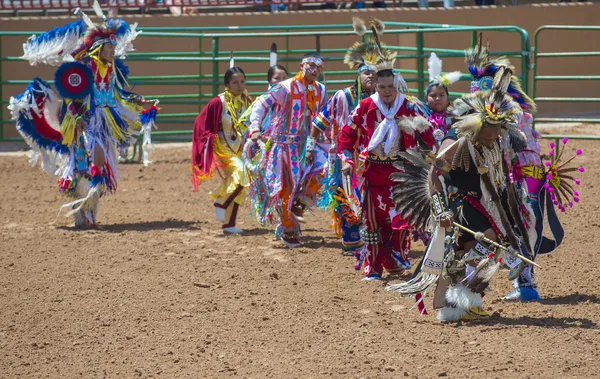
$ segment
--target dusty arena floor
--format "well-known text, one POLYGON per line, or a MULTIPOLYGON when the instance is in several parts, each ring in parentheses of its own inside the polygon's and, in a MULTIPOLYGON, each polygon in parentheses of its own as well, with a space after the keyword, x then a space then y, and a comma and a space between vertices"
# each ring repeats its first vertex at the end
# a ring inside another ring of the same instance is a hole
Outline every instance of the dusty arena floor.
MULTIPOLYGON (((30 168, 24 156, 0 156, 0 378, 130 378, 137 377, 190 378, 212 377, 293 378, 319 377, 414 378, 533 378, 596 377, 600 371, 600 287, 598 262, 600 219, 600 162, 599 142, 569 142, 585 149, 581 161, 586 167, 581 203, 562 219, 568 233, 561 250, 539 259, 538 280, 544 300, 534 304, 506 303, 496 300, 511 289, 505 271, 498 275, 483 303, 494 318, 486 322, 458 326, 439 324, 433 315, 421 318, 417 311, 407 311, 413 301, 382 290, 386 282, 362 282, 360 273, 353 271, 354 259, 340 255, 340 245, 327 227, 328 215, 321 211, 309 217, 302 249, 288 250, 273 239, 272 233, 249 220, 245 209, 238 224, 248 232, 243 236, 222 236, 206 192, 217 185, 214 181, 205 183, 198 194, 191 192, 189 146, 156 149, 153 164, 147 168, 134 164, 120 166, 123 173, 118 194, 103 199, 100 217, 101 230, 75 231, 64 216, 54 221, 62 201, 52 181, 38 169, 30 168)), ((414 262, 418 262, 424 247, 416 245, 414 262)))

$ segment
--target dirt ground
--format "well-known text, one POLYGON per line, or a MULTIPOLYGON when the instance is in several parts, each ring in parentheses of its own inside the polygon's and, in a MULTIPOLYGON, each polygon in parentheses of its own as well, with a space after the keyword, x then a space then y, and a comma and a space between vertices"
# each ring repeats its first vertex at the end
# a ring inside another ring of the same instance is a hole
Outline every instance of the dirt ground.
MULTIPOLYGON (((239 218, 239 226, 248 231, 242 236, 223 236, 206 193, 217 185, 216 181, 205 182, 198 194, 190 191, 190 146, 156 149, 150 168, 135 164, 121 165, 122 177, 117 194, 102 199, 99 231, 73 231, 66 217, 55 218, 63 200, 46 174, 29 166, 25 156, 0 156, 0 378, 151 378, 215 378, 236 376, 258 378, 357 377, 376 378, 535 378, 596 377, 600 371, 600 289, 598 261, 600 194, 600 145, 594 141, 570 141, 568 145, 585 149, 580 161, 586 166, 580 203, 561 218, 568 234, 564 243, 555 253, 540 258, 537 278, 544 301, 533 303, 505 303, 497 300, 511 289, 505 270, 495 278, 492 291, 483 299, 487 310, 495 315, 491 320, 474 324, 442 325, 432 315, 424 317, 409 309, 414 301, 383 290, 386 282, 362 282, 360 273, 353 270, 354 259, 340 254, 340 244, 327 227, 328 214, 320 211, 309 217, 302 248, 290 250, 275 241, 270 231, 249 220, 246 208, 239 218)), ((422 256, 423 246, 415 245, 414 264, 422 256)))

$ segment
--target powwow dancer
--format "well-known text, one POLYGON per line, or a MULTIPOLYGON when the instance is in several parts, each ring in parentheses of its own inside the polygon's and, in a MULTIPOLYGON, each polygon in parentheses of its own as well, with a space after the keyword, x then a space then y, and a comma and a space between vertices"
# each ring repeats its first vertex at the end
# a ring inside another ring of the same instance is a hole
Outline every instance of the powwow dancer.
POLYGON ((435 53, 431 53, 430 57, 428 61, 429 82, 426 87, 425 92, 425 100, 429 113, 429 121, 433 128, 433 134, 438 148, 443 138, 449 130, 452 123, 452 117, 448 114, 447 109, 449 105, 449 95, 448 86, 449 86, 460 80, 462 74, 458 71, 442 74, 442 62, 435 53))
MULTIPOLYGON (((329 152, 329 157, 319 207, 332 210, 333 226, 337 236, 342 239, 343 251, 348 252, 354 252, 360 255, 360 249, 362 245, 359 228, 360 224, 360 193, 358 189, 360 185, 357 181, 355 175, 343 175, 341 171, 342 162, 337 153, 338 140, 342 127, 352 122, 350 116, 360 101, 372 95, 375 89, 377 66, 381 58, 375 38, 375 34, 382 34, 385 26, 378 20, 374 20, 371 26, 373 37, 368 38, 363 42, 355 42, 345 55, 344 62, 357 71, 357 79, 352 86, 336 92, 313 121, 313 127, 310 139, 315 142, 310 144, 316 147, 316 141, 321 133, 325 133, 332 142, 329 152)), ((355 32, 361 37, 367 33, 367 28, 363 20, 354 16, 353 23, 355 32)), ((384 49, 383 56, 393 56, 394 52, 384 49)), ((307 157, 313 153, 307 151, 307 157)))
POLYGON ((395 55, 383 56, 378 66, 376 93, 361 102, 352 115, 351 122, 343 127, 339 139, 338 152, 344 164, 342 169, 346 174, 354 170, 363 181, 362 214, 364 227, 361 231, 362 240, 365 245, 361 254, 364 259, 364 268, 365 280, 374 280, 381 279, 384 268, 391 274, 397 274, 410 267, 408 260, 408 253, 410 249, 410 237, 412 226, 395 212, 391 197, 391 174, 399 171, 392 164, 401 159, 400 152, 416 148, 421 140, 431 148, 434 144, 431 128, 425 116, 423 105, 416 99, 407 97, 397 89, 406 89, 406 85, 400 74, 393 71, 395 55), (358 146, 358 158, 354 159, 356 146, 358 146))
MULTIPOLYGON (((271 147, 271 140, 269 137, 273 119, 273 115, 276 114, 276 107, 273 107, 265 117, 261 129, 262 139, 255 141, 247 139, 244 147, 243 156, 245 174, 249 183, 248 196, 251 217, 255 217, 258 222, 263 226, 274 223, 273 215, 274 211, 268 208, 269 198, 268 200, 269 186, 265 172, 265 166, 266 150, 271 147)), ((271 49, 270 60, 270 66, 267 72, 267 80, 269 84, 269 90, 273 89, 278 83, 287 79, 288 73, 285 68, 277 63, 277 51, 276 46, 273 42, 271 49)), ((248 108, 241 117, 240 121, 249 126, 249 120, 252 110, 252 106, 260 99, 266 100, 270 96, 267 92, 253 102, 251 107, 248 108)))
POLYGON ((235 226, 239 206, 245 204, 247 183, 243 170, 242 155, 246 127, 239 119, 243 112, 251 105, 252 101, 246 90, 246 77, 244 71, 239 67, 235 67, 232 58, 229 69, 225 73, 224 78, 225 92, 219 95, 209 102, 197 117, 194 124, 192 154, 192 179, 194 190, 197 190, 201 182, 213 176, 216 171, 222 179, 222 185, 208 194, 214 202, 216 218, 223 223, 222 228, 224 233, 237 234, 243 231, 235 226))
POLYGON ((315 198, 320 186, 319 179, 319 172, 322 168, 321 162, 326 161, 326 151, 320 149, 313 165, 305 165, 305 150, 312 150, 311 141, 307 141, 310 131, 311 120, 328 100, 324 85, 316 81, 324 67, 323 58, 317 53, 309 53, 302 58, 301 69, 297 75, 278 84, 254 105, 250 119, 249 133, 253 141, 258 141, 261 136, 261 126, 269 111, 274 110, 273 122, 267 133, 271 140, 271 147, 266 151, 265 166, 265 175, 269 186, 264 209, 278 213, 265 216, 278 222, 275 232, 277 239, 281 238, 285 245, 289 247, 300 246, 301 226, 304 210, 315 198))
MULTIPOLYGON (((134 49, 132 43, 140 32, 136 31, 137 24, 130 26, 122 19, 106 19, 98 3, 94 2, 93 8, 97 16, 103 17, 103 24, 95 25, 86 14, 77 10, 81 19, 37 36, 32 36, 24 46, 24 58, 34 65, 41 63, 60 66, 55 74, 55 89, 39 78, 34 79, 23 94, 11 99, 9 108, 20 132, 34 152, 31 160, 33 164, 41 157, 43 169, 60 177, 58 182, 60 193, 78 199, 60 208, 72 208, 66 216, 74 216, 76 227, 95 227, 100 197, 117 190, 117 144, 126 143, 133 129, 140 129, 139 111, 144 109, 140 106, 146 101, 141 97, 128 91, 129 85, 127 81, 129 70, 122 60, 114 56, 123 57, 134 49)), ((156 116, 157 107, 152 107, 143 115, 145 123, 152 123, 156 116)))
MULTIPOLYGON (((503 158, 523 149, 525 145, 524 137, 516 127, 516 120, 521 108, 506 92, 511 79, 511 70, 502 68, 490 90, 473 93, 455 101, 450 110, 457 121, 443 141, 433 169, 419 154, 402 154, 411 164, 396 164, 405 171, 392 177, 401 184, 394 188, 394 202, 401 215, 406 215, 419 226, 426 224, 431 214, 432 228, 432 239, 428 246, 420 269, 411 281, 386 288, 404 294, 422 294, 437 284, 434 296, 434 308, 441 308, 437 318, 442 321, 470 320, 489 317, 482 309, 482 296, 490 281, 501 265, 522 251, 530 251, 532 246, 519 212, 515 187, 510 181, 506 162, 503 158), (459 235, 465 225, 470 231, 459 235), (517 226, 520 236, 513 231, 513 225, 517 226), (507 145, 500 141, 511 141, 507 145)), ((420 295, 417 300, 421 314, 426 313, 420 295)))
MULTIPOLYGON (((513 76, 506 92, 520 105, 522 111, 517 116, 518 129, 526 136, 526 147, 515 155, 505 158, 508 160, 513 179, 516 183, 522 216, 528 228, 530 238, 534 244, 531 259, 535 261, 537 254, 544 254, 552 251, 561 244, 565 232, 551 204, 550 194, 544 186, 547 180, 544 174, 546 170, 542 162, 539 140, 540 136, 532 127, 533 115, 537 111, 536 104, 524 92, 517 77, 513 76), (550 227, 554 240, 542 236, 544 225, 544 218, 550 227), (538 201, 543 197, 543 202, 538 201)), ((501 68, 515 69, 505 57, 490 58, 489 44, 483 47, 481 34, 479 34, 478 45, 465 51, 465 61, 473 78, 471 85, 471 92, 488 89, 501 68)), ((509 278, 514 279, 513 283, 515 290, 504 298, 508 300, 518 300, 527 301, 540 299, 534 279, 534 266, 520 262, 517 268, 509 272, 509 278)), ((567 204, 558 206, 559 210, 564 211, 567 204)))

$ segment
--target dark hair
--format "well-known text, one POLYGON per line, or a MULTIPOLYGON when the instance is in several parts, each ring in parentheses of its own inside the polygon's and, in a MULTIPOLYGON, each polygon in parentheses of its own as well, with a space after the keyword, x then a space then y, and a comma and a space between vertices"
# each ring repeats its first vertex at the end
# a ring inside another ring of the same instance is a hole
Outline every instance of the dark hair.
POLYGON ((272 79, 274 75, 276 70, 280 70, 283 71, 288 75, 288 73, 285 67, 279 64, 275 64, 268 69, 267 76, 268 81, 269 83, 272 79))
POLYGON ((310 52, 305 54, 304 54, 302 58, 303 59, 310 57, 318 58, 323 59, 319 52, 310 52))
POLYGON ((378 78, 393 77, 394 75, 394 73, 392 69, 384 69, 386 70, 381 70, 377 72, 377 76, 378 78))
POLYGON ((232 78, 235 73, 240 73, 244 76, 244 80, 246 77, 245 73, 242 68, 238 67, 231 67, 225 72, 224 77, 224 84, 227 85, 229 84, 232 78))
POLYGON ((430 91, 434 88, 440 86, 444 89, 447 95, 448 96, 449 96, 449 92, 447 87, 442 83, 436 81, 432 81, 428 83, 425 90, 425 96, 427 97, 430 91))

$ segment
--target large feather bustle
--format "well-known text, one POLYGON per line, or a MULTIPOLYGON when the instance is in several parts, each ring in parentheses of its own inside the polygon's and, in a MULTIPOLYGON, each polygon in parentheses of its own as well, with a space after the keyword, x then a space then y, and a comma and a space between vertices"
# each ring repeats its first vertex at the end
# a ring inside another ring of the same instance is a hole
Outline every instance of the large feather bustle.
POLYGON ((87 26, 83 20, 78 20, 61 27, 55 28, 38 36, 33 34, 23 46, 24 55, 20 58, 26 60, 33 66, 42 63, 54 66, 62 64, 64 62, 73 60, 71 55, 78 47, 80 40, 87 30, 87 26))

